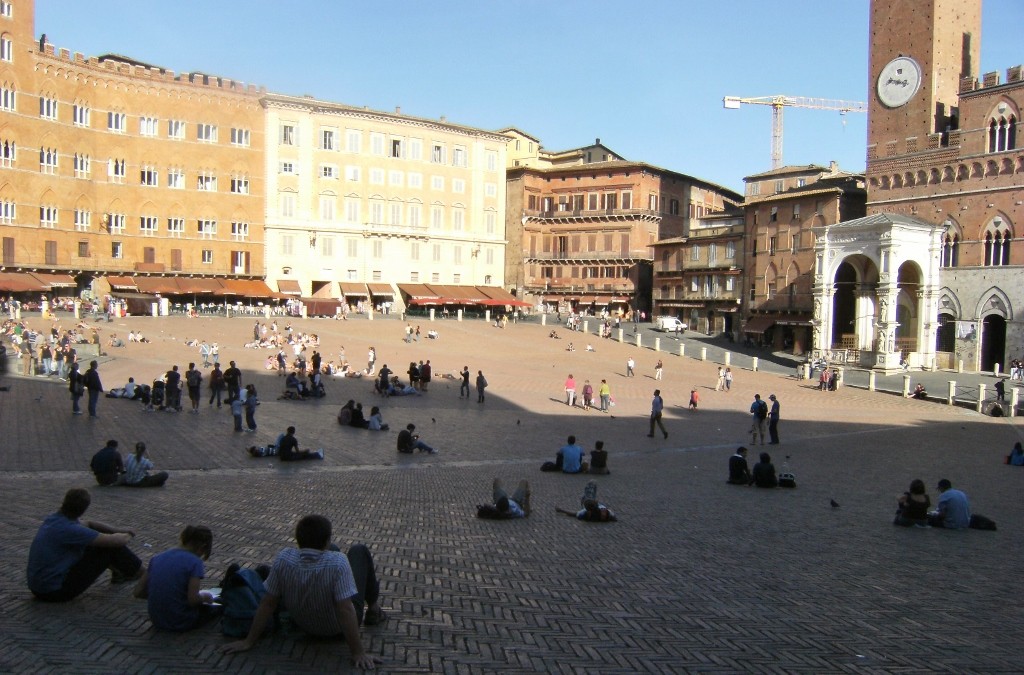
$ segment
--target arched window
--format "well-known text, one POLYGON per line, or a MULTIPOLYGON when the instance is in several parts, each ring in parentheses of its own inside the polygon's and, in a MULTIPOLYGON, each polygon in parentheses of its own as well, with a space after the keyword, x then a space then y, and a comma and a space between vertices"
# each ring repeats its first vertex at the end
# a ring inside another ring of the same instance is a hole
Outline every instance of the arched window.
POLYGON ((984 266, 1004 266, 1010 264, 1010 247, 1012 239, 1012 234, 1009 227, 1005 224, 1001 218, 995 218, 987 229, 984 238, 984 266))
POLYGON ((989 152, 1001 152, 1016 149, 1016 116, 1010 115, 1009 120, 1005 117, 994 118, 990 119, 988 139, 989 152))
POLYGON ((960 239, 959 235, 954 232, 950 232, 945 235, 941 254, 940 267, 958 267, 958 259, 960 239))

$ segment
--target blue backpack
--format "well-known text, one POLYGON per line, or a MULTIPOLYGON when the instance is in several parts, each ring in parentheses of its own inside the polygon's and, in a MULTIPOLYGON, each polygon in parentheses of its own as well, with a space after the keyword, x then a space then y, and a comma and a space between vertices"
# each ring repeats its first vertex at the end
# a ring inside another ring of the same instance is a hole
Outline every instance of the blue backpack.
POLYGON ((263 580, 255 570, 239 567, 233 563, 226 574, 222 586, 220 600, 224 608, 221 622, 223 634, 230 637, 247 638, 254 617, 266 590, 263 580))

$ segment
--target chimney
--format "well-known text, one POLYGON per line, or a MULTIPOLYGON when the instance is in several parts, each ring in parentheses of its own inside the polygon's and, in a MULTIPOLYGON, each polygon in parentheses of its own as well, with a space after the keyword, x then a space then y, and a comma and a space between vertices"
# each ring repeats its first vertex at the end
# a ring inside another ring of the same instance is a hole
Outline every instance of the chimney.
POLYGON ((395 109, 395 114, 401 114, 401 108, 400 106, 396 106, 395 109))
POLYGON ((440 122, 444 123, 447 121, 446 116, 442 115, 441 117, 440 115, 440 122))
POLYGON ((601 140, 599 137, 595 139, 595 145, 600 145, 601 141, 601 140))
POLYGON ((833 160, 831 160, 829 165, 829 169, 831 174, 836 174, 838 171, 838 165, 837 161, 833 160))

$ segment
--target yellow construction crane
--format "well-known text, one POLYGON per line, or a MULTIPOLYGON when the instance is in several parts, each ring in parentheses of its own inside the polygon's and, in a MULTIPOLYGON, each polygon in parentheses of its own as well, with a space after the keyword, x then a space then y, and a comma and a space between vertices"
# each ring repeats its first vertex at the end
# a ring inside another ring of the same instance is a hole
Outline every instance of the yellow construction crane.
MULTIPOLYGON (((772 169, 781 168, 783 161, 783 107, 797 107, 824 110, 837 110, 843 117, 848 112, 867 113, 867 104, 862 102, 800 97, 781 95, 747 98, 731 96, 725 96, 722 103, 726 109, 738 109, 743 104, 754 104, 771 106, 773 111, 772 126, 772 169)), ((842 123, 845 125, 845 116, 842 123)))

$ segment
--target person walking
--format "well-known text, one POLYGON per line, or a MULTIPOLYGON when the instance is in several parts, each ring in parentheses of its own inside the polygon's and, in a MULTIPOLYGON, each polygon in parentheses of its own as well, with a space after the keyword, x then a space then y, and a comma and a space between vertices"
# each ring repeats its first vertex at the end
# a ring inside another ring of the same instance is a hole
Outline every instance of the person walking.
POLYGON ((663 380, 663 363, 660 358, 655 365, 655 380, 663 380))
POLYGON ((104 390, 98 372, 98 362, 94 359, 90 364, 89 368, 84 375, 84 384, 85 388, 88 392, 88 409, 90 418, 94 419, 98 417, 96 407, 99 396, 104 390))
POLYGON ((185 380, 191 407, 191 413, 198 414, 201 394, 202 375, 201 371, 196 368, 194 362, 190 362, 189 367, 185 375, 185 380))
POLYGON ((224 380, 223 373, 220 368, 220 364, 216 362, 213 365, 213 369, 210 374, 209 387, 211 391, 211 395, 209 401, 209 405, 212 406, 216 398, 217 405, 218 410, 222 405, 222 393, 224 389, 224 380))
POLYGON ((769 444, 775 445, 779 444, 778 427, 780 416, 780 405, 775 394, 771 394, 768 399, 772 402, 770 407, 769 416, 768 427, 770 438, 769 444))
POLYGON ((664 404, 663 400, 660 394, 660 390, 656 389, 654 392, 651 406, 650 425, 650 430, 647 437, 654 437, 655 424, 662 432, 666 440, 668 437, 668 433, 662 422, 662 416, 664 404))
POLYGON ((256 408, 259 404, 257 394, 254 385, 250 384, 246 386, 247 395, 244 403, 246 424, 248 432, 256 432, 257 426, 255 419, 256 408))
POLYGON ((627 368, 626 377, 631 377, 635 376, 634 371, 635 366, 635 362, 633 358, 629 357, 627 361, 627 368))
POLYGON ((79 402, 85 391, 84 375, 79 370, 79 364, 76 362, 71 364, 71 369, 68 374, 68 387, 72 401, 72 411, 73 415, 81 415, 83 414, 80 408, 79 402))
POLYGON ((202 359, 202 368, 210 367, 210 357, 211 351, 210 347, 205 340, 201 342, 199 350, 200 355, 202 359))
POLYGON ((725 387, 725 372, 723 367, 719 365, 717 373, 717 379, 715 389, 715 391, 722 391, 725 387))
POLYGON ((463 370, 461 373, 460 398, 464 396, 468 399, 470 395, 470 378, 471 374, 468 366, 464 366, 463 370))
POLYGON ((725 368, 725 390, 727 393, 731 391, 731 387, 733 380, 733 374, 730 367, 725 368))
POLYGON ((564 384, 567 405, 573 408, 576 394, 576 384, 573 375, 570 373, 564 384))
POLYGON ((242 375, 240 369, 237 368, 235 361, 229 361, 229 368, 224 371, 223 376, 223 380, 228 392, 227 401, 229 404, 240 397, 240 389, 242 381, 242 375))
POLYGON ((488 383, 481 370, 478 370, 478 374, 476 378, 476 386, 478 394, 478 403, 483 403, 485 400, 485 390, 488 385, 488 383))
POLYGON ((605 379, 602 379, 598 391, 600 402, 600 411, 607 413, 610 406, 610 387, 605 379))

